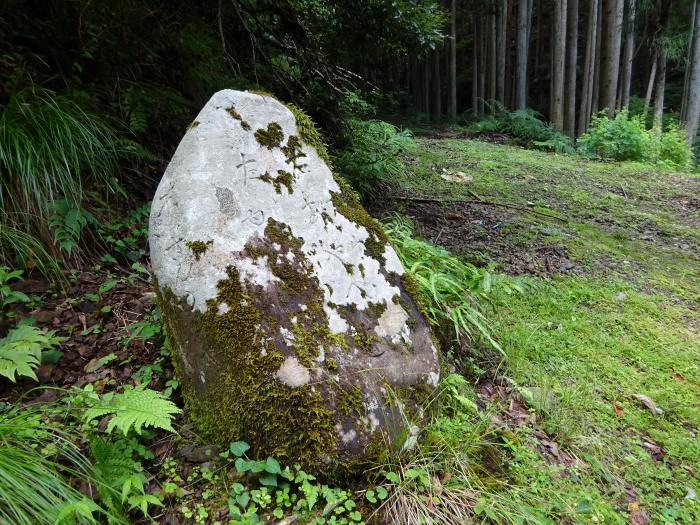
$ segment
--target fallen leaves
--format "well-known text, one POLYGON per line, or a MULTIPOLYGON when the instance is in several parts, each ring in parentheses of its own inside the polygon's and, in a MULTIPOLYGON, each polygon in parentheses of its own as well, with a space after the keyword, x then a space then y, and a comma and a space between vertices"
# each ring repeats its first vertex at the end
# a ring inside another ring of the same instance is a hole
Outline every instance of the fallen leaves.
POLYGON ((441 178, 448 181, 452 182, 461 183, 467 183, 473 181, 473 177, 464 173, 465 172, 457 171, 458 172, 445 173, 441 173, 441 178))
POLYGON ((617 417, 623 417, 624 413, 623 409, 614 401, 611 401, 611 403, 613 411, 617 417))

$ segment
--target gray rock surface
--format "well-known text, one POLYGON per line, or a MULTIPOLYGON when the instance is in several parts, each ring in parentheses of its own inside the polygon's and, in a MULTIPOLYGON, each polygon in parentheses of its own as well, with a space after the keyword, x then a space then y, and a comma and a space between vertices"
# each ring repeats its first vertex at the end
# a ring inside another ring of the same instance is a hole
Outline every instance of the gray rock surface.
POLYGON ((286 456, 330 473, 345 472, 375 456, 381 433, 399 440, 407 428, 402 413, 420 416, 420 400, 436 386, 439 378, 438 354, 423 316, 406 289, 402 265, 378 226, 359 205, 347 188, 336 180, 325 161, 310 121, 270 96, 227 90, 215 93, 188 129, 163 177, 154 198, 150 220, 150 249, 165 325, 174 350, 174 361, 183 384, 183 394, 192 417, 203 430, 221 441, 243 439, 252 444, 254 453, 286 456))

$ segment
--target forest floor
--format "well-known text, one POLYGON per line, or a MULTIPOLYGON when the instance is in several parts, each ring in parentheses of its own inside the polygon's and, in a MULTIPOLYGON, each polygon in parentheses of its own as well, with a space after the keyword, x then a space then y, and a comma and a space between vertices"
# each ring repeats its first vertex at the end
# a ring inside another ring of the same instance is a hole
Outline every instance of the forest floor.
MULTIPOLYGON (((700 179, 695 176, 662 171, 646 165, 604 163, 461 138, 453 132, 417 139, 417 148, 404 156, 410 173, 392 183, 372 212, 384 220, 399 212, 415 219, 417 233, 478 265, 495 265, 494 271, 515 276, 526 288, 523 294, 495 295, 487 313, 492 334, 506 355, 477 350, 452 356, 452 363, 470 382, 446 385, 461 403, 446 402, 433 417, 413 458, 392 458, 383 470, 401 472, 404 481, 388 500, 393 523, 404 523, 422 507, 429 513, 467 508, 478 522, 546 524, 573 523, 700 523, 700 257, 700 179), (410 480, 429 480, 421 486, 410 480)), ((71 274, 67 292, 47 291, 44 282, 27 279, 17 287, 32 296, 32 303, 18 310, 18 319, 30 316, 41 326, 64 336, 60 359, 37 370, 40 381, 66 390, 37 390, 31 395, 48 402, 77 387, 106 393, 123 384, 144 383, 168 394, 176 387, 149 280, 145 250, 145 212, 142 208, 123 223, 105 248, 106 256, 133 248, 141 259, 130 270, 109 264, 71 274)), ((199 443, 185 416, 177 421, 177 435, 156 431, 147 443, 142 462, 149 474, 147 491, 165 493, 164 506, 150 509, 155 523, 226 523, 228 489, 232 473, 215 449, 199 443)), ((25 380, 0 392, 0 400, 15 400, 37 383, 25 380)), ((366 516, 373 510, 361 503, 366 516)))
MULTIPOLYGON (((490 418, 513 433, 499 439, 509 451, 502 467, 503 486, 480 499, 481 513, 512 523, 700 523, 700 297, 700 177, 663 171, 645 164, 591 162, 575 157, 457 138, 453 132, 417 139, 418 148, 404 159, 411 165, 410 175, 393 183, 394 192, 374 213, 387 217, 396 212, 413 218, 420 235, 479 265, 495 263, 496 270, 521 277, 527 292, 497 299, 489 316, 492 331, 506 355, 498 364, 477 358, 471 365, 479 404, 490 418)), ((466 438, 459 447, 474 446, 466 438)))

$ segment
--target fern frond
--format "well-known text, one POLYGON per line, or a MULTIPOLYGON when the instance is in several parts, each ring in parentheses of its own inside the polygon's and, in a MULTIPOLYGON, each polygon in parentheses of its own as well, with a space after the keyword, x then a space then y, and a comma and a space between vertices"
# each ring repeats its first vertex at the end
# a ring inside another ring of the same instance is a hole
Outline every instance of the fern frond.
POLYGON ((173 432, 172 421, 174 415, 182 412, 177 406, 158 392, 144 387, 138 387, 124 386, 124 392, 104 395, 99 404, 88 409, 84 416, 86 422, 108 415, 112 415, 106 429, 110 434, 116 427, 126 435, 132 428, 140 435, 144 427, 154 427, 173 432))
POLYGON ((53 331, 49 332, 44 332, 35 327, 25 324, 12 329, 5 338, 0 339, 0 374, 16 383, 16 375, 29 377, 37 381, 37 377, 34 371, 40 364, 42 350, 51 348, 62 339, 55 336, 53 331))

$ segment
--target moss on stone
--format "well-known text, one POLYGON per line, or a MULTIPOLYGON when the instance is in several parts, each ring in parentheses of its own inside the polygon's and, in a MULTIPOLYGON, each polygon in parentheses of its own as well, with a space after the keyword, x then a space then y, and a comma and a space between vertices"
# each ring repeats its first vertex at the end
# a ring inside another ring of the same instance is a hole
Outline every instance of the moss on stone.
POLYGON ((293 165, 295 170, 301 170, 307 165, 298 163, 300 158, 306 157, 306 154, 302 150, 303 145, 299 138, 295 135, 288 136, 287 144, 280 149, 285 155, 287 163, 293 165))
POLYGON ((289 194, 293 194, 293 190, 294 176, 292 173, 282 170, 278 170, 278 175, 274 177, 267 172, 263 175, 257 178, 263 181, 272 184, 277 194, 281 194, 281 186, 285 186, 289 194))
POLYGON ((364 277, 365 279, 365 268, 363 264, 361 262, 358 266, 358 268, 363 279, 364 277))
POLYGON ((332 169, 332 163, 325 144, 312 119, 307 115, 298 107, 291 103, 286 106, 293 114, 295 118, 297 130, 302 141, 315 149, 320 158, 325 162, 330 169, 332 169))
POLYGON ((271 150, 280 146, 284 138, 284 134, 281 126, 275 122, 268 123, 267 129, 260 128, 254 132, 255 137, 259 144, 266 147, 271 150))
POLYGON ((188 125, 187 130, 191 130, 199 126, 200 122, 196 120, 194 120, 188 125))
POLYGON ((169 340, 192 341, 205 339, 202 348, 190 348, 187 358, 197 357, 197 369, 202 371, 201 378, 188 368, 187 359, 175 344, 173 360, 182 384, 183 398, 189 415, 206 436, 221 446, 239 438, 251 443, 253 457, 264 457, 270 455, 283 459, 288 458, 318 472, 332 473, 339 462, 334 416, 326 405, 321 393, 310 385, 290 389, 273 377, 285 358, 271 339, 261 340, 258 336, 261 325, 270 330, 274 319, 262 315, 260 290, 250 294, 243 290, 237 270, 229 266, 227 273, 228 278, 219 282, 217 299, 208 301, 206 313, 192 312, 167 289, 159 294, 169 340), (219 313, 223 303, 229 307, 225 313, 219 313))
POLYGON ((343 180, 337 179, 341 192, 331 192, 331 198, 336 210, 344 216, 350 221, 367 230, 368 234, 368 238, 364 240, 365 250, 365 254, 377 260, 382 264, 385 264, 384 251, 389 242, 388 238, 381 225, 376 219, 372 218, 360 204, 356 194, 352 190, 343 180))
POLYGON ((245 130, 250 130, 251 127, 249 123, 243 119, 241 115, 239 114, 233 105, 226 109, 226 110, 232 118, 239 121, 241 125, 241 127, 245 130))
POLYGON ((206 242, 199 240, 194 241, 189 241, 185 243, 186 247, 190 249, 196 261, 199 261, 201 257, 205 254, 209 247, 213 244, 213 239, 206 242))
POLYGON ((383 315, 387 308, 387 304, 383 302, 381 303, 377 303, 369 302, 365 310, 374 320, 378 319, 383 315))

